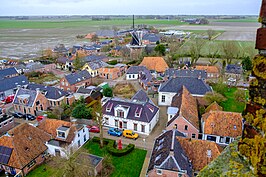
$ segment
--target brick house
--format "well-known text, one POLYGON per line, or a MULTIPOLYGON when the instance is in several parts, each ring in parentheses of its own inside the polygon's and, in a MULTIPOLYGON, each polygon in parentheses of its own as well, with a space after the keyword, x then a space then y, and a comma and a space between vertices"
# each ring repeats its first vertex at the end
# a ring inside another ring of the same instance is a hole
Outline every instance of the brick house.
POLYGON ((122 64, 118 64, 114 66, 110 66, 98 69, 99 73, 99 75, 101 78, 108 79, 117 79, 117 78, 122 76, 126 71, 126 65, 122 64))
POLYGON ((92 84, 92 78, 89 72, 85 70, 83 70, 76 73, 72 73, 67 75, 60 80, 60 88, 65 91, 69 91, 76 92, 78 88, 82 87, 86 87, 92 84))
POLYGON ((37 128, 26 123, 23 123, 11 130, 5 135, 0 138, 0 146, 2 151, 0 156, 4 156, 8 158, 1 158, 0 163, 3 170, 8 173, 12 175, 19 175, 24 176, 36 167, 44 162, 47 153, 46 152, 48 148, 45 146, 45 142, 52 138, 48 134, 37 128))
POLYGON ((50 86, 46 86, 39 84, 30 84, 25 88, 32 90, 38 90, 42 92, 45 96, 47 99, 48 103, 48 107, 52 107, 61 106, 63 102, 64 103, 68 105, 71 105, 75 100, 75 98, 73 94, 70 94, 70 93, 58 88, 50 86))
POLYGON ((32 90, 21 88, 16 92, 15 98, 14 96, 13 107, 15 112, 20 112, 18 113, 26 114, 37 115, 38 112, 41 112, 47 110, 48 106, 48 101, 44 94, 39 90, 32 90))
POLYGON ((197 70, 205 70, 207 73, 207 79, 215 79, 220 77, 220 72, 218 67, 216 66, 202 65, 198 65, 194 68, 197 70))
POLYGON ((185 87, 184 85, 181 91, 177 94, 174 97, 172 101, 171 107, 167 109, 174 108, 176 108, 176 112, 175 112, 168 116, 167 130, 176 129, 187 137, 192 138, 198 138, 199 132, 200 130, 198 113, 197 102, 196 100, 185 87))
POLYGON ((154 146, 152 151, 148 168, 146 175, 148 177, 159 177, 163 176, 168 177, 192 177, 192 166, 185 151, 182 148, 176 137, 179 136, 183 136, 182 133, 181 133, 176 130, 168 130, 160 135, 155 139, 154 146))

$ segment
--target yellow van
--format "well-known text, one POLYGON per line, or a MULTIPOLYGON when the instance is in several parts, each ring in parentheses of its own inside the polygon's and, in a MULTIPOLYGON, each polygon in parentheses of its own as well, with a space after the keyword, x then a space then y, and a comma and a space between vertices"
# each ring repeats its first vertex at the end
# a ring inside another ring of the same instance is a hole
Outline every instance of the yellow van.
POLYGON ((123 133, 123 137, 130 138, 136 140, 137 139, 139 135, 136 133, 135 133, 131 130, 124 130, 123 133))

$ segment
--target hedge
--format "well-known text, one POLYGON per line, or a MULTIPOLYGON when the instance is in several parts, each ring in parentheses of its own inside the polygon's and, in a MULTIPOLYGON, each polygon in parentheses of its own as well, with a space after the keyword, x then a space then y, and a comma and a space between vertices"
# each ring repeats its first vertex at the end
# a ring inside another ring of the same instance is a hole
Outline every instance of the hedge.
MULTIPOLYGON (((105 139, 104 137, 104 145, 108 146, 106 148, 108 152, 109 153, 114 156, 116 156, 120 157, 128 154, 134 150, 135 146, 134 144, 130 144, 125 148, 121 150, 117 149, 116 142, 115 140, 105 139)), ((99 137, 95 137, 91 140, 96 143, 100 143, 100 139, 99 137)))

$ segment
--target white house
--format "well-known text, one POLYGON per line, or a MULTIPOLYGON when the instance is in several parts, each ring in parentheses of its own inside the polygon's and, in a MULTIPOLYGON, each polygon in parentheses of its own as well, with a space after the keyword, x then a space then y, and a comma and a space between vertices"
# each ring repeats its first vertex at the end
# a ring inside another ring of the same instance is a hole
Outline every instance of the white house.
POLYGON ((131 100, 125 100, 117 98, 113 98, 106 101, 103 106, 103 116, 105 120, 105 126, 110 127, 116 127, 122 129, 127 129, 132 130, 140 134, 149 135, 155 126, 159 119, 159 109, 148 97, 144 91, 140 90, 133 96, 131 100))
POLYGON ((50 119, 45 119, 45 120, 41 122, 37 127, 43 130, 52 136, 52 139, 47 142, 45 144, 48 148, 47 152, 52 155, 57 156, 66 157, 66 158, 77 150, 84 144, 89 140, 89 131, 87 127, 85 125, 77 124, 60 120, 50 119))
POLYGON ((158 99, 158 104, 162 106, 170 106, 172 102, 172 98, 181 90, 184 85, 192 95, 192 96, 197 97, 203 97, 207 92, 211 92, 212 90, 210 86, 208 85, 201 79, 193 77, 174 77, 176 78, 171 78, 167 81, 166 82, 161 84, 158 90, 159 94, 158 99))
POLYGON ((139 73, 142 71, 147 70, 149 73, 149 70, 144 66, 133 66, 129 67, 129 68, 126 73, 126 80, 138 80, 139 78, 139 73))

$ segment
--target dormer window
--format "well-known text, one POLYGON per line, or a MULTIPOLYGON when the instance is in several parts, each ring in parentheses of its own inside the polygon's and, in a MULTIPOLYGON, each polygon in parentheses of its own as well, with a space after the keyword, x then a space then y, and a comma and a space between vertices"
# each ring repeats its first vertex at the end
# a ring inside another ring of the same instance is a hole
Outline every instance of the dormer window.
POLYGON ((66 139, 68 135, 70 127, 64 126, 60 126, 62 127, 57 128, 57 138, 59 138, 66 139))
POLYGON ((117 110, 117 116, 120 117, 124 118, 124 111, 120 110, 117 110))
POLYGON ((238 129, 237 128, 235 124, 234 126, 234 130, 238 129))
POLYGON ((135 117, 140 117, 142 110, 142 108, 137 107, 135 113, 135 117))
POLYGON ((109 102, 106 107, 106 111, 109 112, 111 112, 112 106, 113 108, 113 103, 111 103, 109 102))

